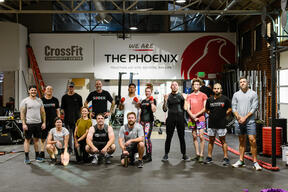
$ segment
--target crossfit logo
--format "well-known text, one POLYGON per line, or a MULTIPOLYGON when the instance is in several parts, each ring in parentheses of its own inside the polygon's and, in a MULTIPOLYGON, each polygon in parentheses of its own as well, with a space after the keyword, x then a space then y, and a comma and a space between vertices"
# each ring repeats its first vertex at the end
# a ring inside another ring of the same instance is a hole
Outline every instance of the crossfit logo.
POLYGON ((65 60, 70 61, 68 60, 78 61, 82 61, 83 59, 83 48, 80 46, 74 45, 70 47, 66 48, 54 48, 47 45, 47 46, 44 47, 45 55, 45 60, 48 61, 61 61, 65 60))
POLYGON ((231 64, 235 63, 235 46, 232 42, 227 39, 223 37, 217 36, 204 36, 193 41, 185 50, 182 56, 181 72, 181 76, 185 79, 191 79, 196 77, 197 72, 204 72, 207 74, 216 73, 220 73, 223 69, 223 64, 231 64))

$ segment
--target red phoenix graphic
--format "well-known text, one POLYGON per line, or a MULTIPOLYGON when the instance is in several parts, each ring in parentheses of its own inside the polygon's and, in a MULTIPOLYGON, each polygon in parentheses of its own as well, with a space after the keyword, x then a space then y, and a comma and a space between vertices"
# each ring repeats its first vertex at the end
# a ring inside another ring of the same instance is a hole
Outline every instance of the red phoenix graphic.
POLYGON ((219 36, 204 36, 193 41, 184 51, 182 55, 181 75, 185 79, 191 79, 196 77, 197 72, 205 72, 206 74, 213 73, 218 73, 222 71, 224 64, 235 64, 235 45, 229 40, 223 37, 219 36))

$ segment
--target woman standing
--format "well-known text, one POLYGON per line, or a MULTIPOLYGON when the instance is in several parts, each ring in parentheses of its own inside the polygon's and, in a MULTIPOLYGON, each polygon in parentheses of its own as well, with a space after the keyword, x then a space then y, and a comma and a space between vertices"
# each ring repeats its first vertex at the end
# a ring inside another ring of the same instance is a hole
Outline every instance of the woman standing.
POLYGON ((69 136, 69 132, 66 128, 62 127, 63 122, 62 122, 61 118, 57 117, 56 116, 55 123, 55 127, 50 130, 48 136, 47 140, 47 144, 46 149, 52 161, 52 163, 56 163, 57 159, 56 156, 57 154, 61 154, 61 162, 64 166, 68 165, 69 161, 68 144, 69 136))
POLYGON ((143 99, 140 105, 141 110, 140 115, 140 122, 143 127, 145 135, 145 141, 146 151, 146 155, 142 158, 146 161, 152 161, 152 148, 151 135, 153 127, 154 116, 153 114, 156 110, 156 100, 153 98, 152 93, 152 89, 149 87, 148 86, 145 90, 146 99, 145 97, 144 101, 143 99))
POLYGON ((74 134, 75 153, 77 162, 84 161, 84 162, 88 162, 88 154, 85 149, 86 143, 86 139, 88 132, 89 128, 92 126, 92 122, 90 118, 89 117, 89 111, 88 107, 82 107, 81 110, 81 118, 77 120, 76 125, 74 126, 76 126, 74 134))

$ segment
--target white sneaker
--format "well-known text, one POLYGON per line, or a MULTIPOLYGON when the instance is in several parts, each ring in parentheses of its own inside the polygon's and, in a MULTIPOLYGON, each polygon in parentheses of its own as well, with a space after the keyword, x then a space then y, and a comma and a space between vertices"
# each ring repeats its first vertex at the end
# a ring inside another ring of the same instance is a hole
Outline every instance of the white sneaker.
POLYGON ((238 160, 237 162, 232 165, 232 167, 236 168, 240 167, 244 167, 245 165, 244 161, 238 160))
POLYGON ((98 164, 98 158, 96 154, 95 153, 93 160, 90 162, 93 164, 98 164))
POLYGON ((262 167, 257 163, 259 162, 254 162, 253 167, 256 171, 261 171, 262 169, 262 167))

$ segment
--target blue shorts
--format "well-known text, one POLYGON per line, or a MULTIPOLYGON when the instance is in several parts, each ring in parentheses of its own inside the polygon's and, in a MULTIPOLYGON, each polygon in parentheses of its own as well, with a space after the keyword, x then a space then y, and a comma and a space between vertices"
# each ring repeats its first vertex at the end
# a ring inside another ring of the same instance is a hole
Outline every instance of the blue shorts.
POLYGON ((237 120, 236 119, 234 126, 235 124, 235 131, 236 135, 256 135, 256 126, 255 121, 250 122, 243 124, 239 124, 237 120))

